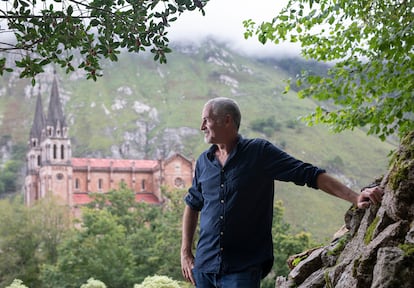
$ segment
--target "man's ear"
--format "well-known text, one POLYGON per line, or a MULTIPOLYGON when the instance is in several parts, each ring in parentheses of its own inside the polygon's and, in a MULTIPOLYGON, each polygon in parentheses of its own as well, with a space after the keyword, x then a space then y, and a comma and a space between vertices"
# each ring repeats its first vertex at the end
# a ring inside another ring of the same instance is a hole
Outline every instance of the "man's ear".
POLYGON ((224 123, 226 126, 231 124, 233 121, 233 120, 230 114, 226 114, 224 118, 224 123))

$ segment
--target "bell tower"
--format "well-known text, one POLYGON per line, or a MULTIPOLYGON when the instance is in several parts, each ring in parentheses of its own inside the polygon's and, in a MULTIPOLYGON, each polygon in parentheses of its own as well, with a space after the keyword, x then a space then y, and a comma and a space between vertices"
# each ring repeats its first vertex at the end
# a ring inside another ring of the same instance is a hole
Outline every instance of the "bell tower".
POLYGON ((39 172, 41 167, 42 161, 42 155, 41 142, 44 136, 45 116, 43 111, 42 98, 40 92, 39 92, 36 103, 33 124, 30 133, 28 144, 28 151, 26 157, 26 170, 27 172, 25 180, 25 200, 26 204, 30 205, 34 201, 42 197, 39 192, 41 192, 39 178, 39 172))
POLYGON ((71 142, 68 136, 68 129, 60 100, 56 73, 53 80, 48 109, 47 117, 44 117, 41 96, 38 95, 33 125, 31 131, 29 143, 29 150, 27 156, 27 174, 25 184, 26 191, 25 200, 26 204, 30 205, 35 200, 46 197, 47 195, 52 194, 65 204, 72 205, 72 174, 73 170, 71 164, 71 142))

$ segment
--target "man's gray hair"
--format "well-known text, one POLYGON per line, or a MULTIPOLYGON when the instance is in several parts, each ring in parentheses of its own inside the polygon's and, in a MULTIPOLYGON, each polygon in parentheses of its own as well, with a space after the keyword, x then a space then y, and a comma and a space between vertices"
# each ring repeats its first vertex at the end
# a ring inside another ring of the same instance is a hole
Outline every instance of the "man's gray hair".
POLYGON ((211 110, 213 114, 214 115, 220 117, 220 116, 224 116, 228 114, 232 117, 235 126, 238 132, 240 126, 241 120, 241 115, 239 107, 237 103, 233 100, 229 98, 222 97, 218 97, 216 98, 211 99, 204 105, 207 106, 211 106, 211 110))

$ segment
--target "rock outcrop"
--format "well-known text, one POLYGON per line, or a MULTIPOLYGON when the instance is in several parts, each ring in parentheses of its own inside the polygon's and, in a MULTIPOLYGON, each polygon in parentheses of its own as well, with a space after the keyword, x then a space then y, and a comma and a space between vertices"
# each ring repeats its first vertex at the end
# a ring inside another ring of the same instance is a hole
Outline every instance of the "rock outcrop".
POLYGON ((278 276, 276 283, 277 288, 297 287, 350 288, 410 288, 414 287, 414 130, 403 139, 399 148, 393 157, 389 171, 380 181, 379 185, 384 188, 384 195, 381 205, 372 205, 369 209, 363 210, 350 208, 345 215, 346 232, 326 246, 311 250, 308 256, 293 268, 287 278, 278 276))

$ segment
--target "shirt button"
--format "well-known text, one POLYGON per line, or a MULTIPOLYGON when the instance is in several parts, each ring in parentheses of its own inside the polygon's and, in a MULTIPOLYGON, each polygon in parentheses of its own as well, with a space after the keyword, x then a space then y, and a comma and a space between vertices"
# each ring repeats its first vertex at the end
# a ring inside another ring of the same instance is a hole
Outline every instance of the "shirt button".
POLYGON ((220 215, 220 219, 223 219, 224 218, 223 215, 220 215))
POLYGON ((222 189, 224 186, 223 182, 220 186, 222 189))
POLYGON ((221 236, 225 234, 224 233, 222 230, 220 233, 221 236))
POLYGON ((222 199, 219 201, 222 203, 224 203, 224 200, 222 199))

